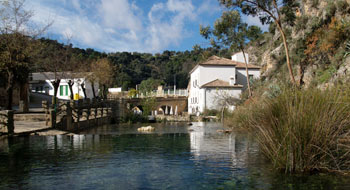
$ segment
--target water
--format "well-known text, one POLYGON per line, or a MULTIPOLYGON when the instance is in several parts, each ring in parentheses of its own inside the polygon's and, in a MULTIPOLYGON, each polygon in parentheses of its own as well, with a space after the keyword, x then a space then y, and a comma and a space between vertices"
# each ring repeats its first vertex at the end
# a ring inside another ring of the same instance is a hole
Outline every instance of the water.
POLYGON ((154 124, 156 131, 149 133, 140 133, 136 131, 140 125, 105 126, 87 131, 79 135, 67 136, 34 136, 9 139, 3 139, 0 143, 0 189, 117 189, 267 189, 350 189, 350 178, 333 175, 285 175, 273 170, 270 164, 261 154, 256 143, 243 134, 236 133, 230 134, 217 133, 217 129, 222 129, 222 125, 215 123, 197 123, 193 126, 177 123, 169 124, 154 124))

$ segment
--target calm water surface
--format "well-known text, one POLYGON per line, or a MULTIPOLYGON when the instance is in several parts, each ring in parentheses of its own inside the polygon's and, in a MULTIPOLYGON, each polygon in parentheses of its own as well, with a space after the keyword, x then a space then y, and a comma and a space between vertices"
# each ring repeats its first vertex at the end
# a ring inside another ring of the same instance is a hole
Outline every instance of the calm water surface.
POLYGON ((63 135, 57 136, 34 136, 0 140, 0 189, 142 189, 291 189, 350 189, 350 178, 332 175, 313 175, 309 176, 285 175, 272 170, 270 164, 261 154, 256 143, 243 134, 236 133, 230 134, 222 134, 215 131, 223 128, 221 124, 215 123, 195 123, 192 127, 182 123, 170 123, 166 124, 153 124, 157 129, 151 133, 139 133, 136 129, 142 125, 116 125, 106 126, 86 131, 79 135, 67 136, 63 135))

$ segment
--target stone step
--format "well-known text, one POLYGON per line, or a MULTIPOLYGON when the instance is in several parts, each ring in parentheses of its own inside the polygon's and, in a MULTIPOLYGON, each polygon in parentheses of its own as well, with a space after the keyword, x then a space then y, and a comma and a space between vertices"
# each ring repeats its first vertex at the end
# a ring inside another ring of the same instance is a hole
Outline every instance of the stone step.
POLYGON ((14 114, 14 121, 45 121, 46 119, 46 115, 44 114, 37 114, 39 113, 33 114, 34 113, 30 114, 14 114))

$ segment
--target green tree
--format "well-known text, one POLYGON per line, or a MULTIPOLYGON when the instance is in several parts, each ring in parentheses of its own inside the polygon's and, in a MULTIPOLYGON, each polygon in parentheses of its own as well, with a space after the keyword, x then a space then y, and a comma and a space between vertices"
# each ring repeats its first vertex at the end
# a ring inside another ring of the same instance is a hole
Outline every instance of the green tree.
POLYGON ((241 17, 239 12, 235 10, 231 11, 227 11, 223 12, 222 16, 215 22, 213 31, 210 27, 200 27, 200 31, 201 35, 207 39, 210 38, 212 43, 216 46, 220 45, 227 46, 232 50, 240 50, 243 54, 245 62, 246 69, 247 81, 249 96, 250 97, 252 96, 252 92, 250 86, 249 76, 248 69, 248 65, 245 53, 245 48, 248 42, 259 38, 262 32, 260 28, 256 26, 249 26, 245 23, 242 22, 241 17))
POLYGON ((139 86, 139 91, 142 93, 147 93, 153 91, 155 88, 156 90, 158 86, 164 84, 164 82, 163 81, 158 79, 148 78, 147 80, 143 80, 139 86))
POLYGON ((101 94, 101 95, 105 100, 107 97, 108 87, 110 87, 113 83, 114 79, 115 67, 113 67, 113 66, 107 58, 101 58, 94 62, 92 62, 91 67, 92 77, 90 78, 93 91, 94 89, 94 84, 97 80, 99 83, 100 87, 102 87, 101 94))
POLYGON ((156 109, 156 98, 152 97, 148 97, 150 98, 146 98, 142 99, 141 103, 143 110, 143 116, 148 117, 146 116, 150 115, 153 110, 156 109))
MULTIPOLYGON (((41 39, 41 50, 40 54, 37 59, 36 67, 36 71, 42 72, 46 79, 50 81, 54 89, 53 102, 53 107, 56 107, 57 101, 57 95, 61 80, 64 79, 74 78, 73 74, 76 68, 76 62, 72 62, 72 44, 69 44, 69 39, 66 45, 61 44, 56 41, 41 39)), ((72 82, 69 83, 72 85, 72 82)))
POLYGON ((299 6, 298 1, 294 0, 284 0, 280 1, 276 0, 218 0, 221 4, 233 10, 240 9, 242 13, 247 15, 258 16, 262 24, 270 24, 274 22, 276 26, 281 34, 285 50, 288 68, 290 77, 293 84, 296 84, 290 60, 288 45, 284 27, 283 27, 282 23, 287 23, 285 24, 293 25, 296 18, 295 14, 296 10, 299 6))
POLYGON ((50 24, 40 29, 32 29, 30 20, 34 12, 25 10, 25 0, 4 0, 0 2, 0 70, 1 74, 6 75, 7 81, 6 80, 7 103, 7 109, 12 109, 12 105, 13 89, 16 81, 22 84, 27 82, 29 73, 29 65, 36 51, 36 44, 35 38, 48 28, 50 24))

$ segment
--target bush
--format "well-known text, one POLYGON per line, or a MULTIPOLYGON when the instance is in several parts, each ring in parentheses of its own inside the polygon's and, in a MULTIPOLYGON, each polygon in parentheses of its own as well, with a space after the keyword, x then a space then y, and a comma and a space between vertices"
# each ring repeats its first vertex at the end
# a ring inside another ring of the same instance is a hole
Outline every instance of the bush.
POLYGON ((343 14, 346 14, 348 10, 349 4, 344 0, 337 0, 336 2, 336 6, 337 10, 343 14))
POLYGON ((296 19, 296 22, 295 29, 298 31, 306 29, 308 21, 308 16, 304 15, 301 16, 296 19))
POLYGON ((330 89, 323 91, 316 89, 301 90, 292 87, 283 89, 281 94, 274 98, 268 98, 262 101, 238 108, 232 116, 234 124, 239 127, 243 127, 252 133, 257 140, 263 152, 272 162, 275 167, 289 173, 300 172, 308 172, 324 170, 329 171, 346 171, 350 170, 350 150, 349 141, 344 140, 350 138, 349 134, 350 132, 350 91, 349 87, 342 87, 330 89))
POLYGON ((332 1, 328 1, 328 3, 325 9, 326 15, 326 19, 324 20, 329 21, 331 20, 331 19, 335 14, 337 9, 335 4, 333 0, 332 1))
POLYGON ((337 70, 335 66, 331 65, 329 68, 323 71, 317 73, 317 77, 319 82, 322 83, 328 82, 331 78, 332 78, 333 74, 337 72, 337 70))
POLYGON ((204 111, 203 115, 208 116, 217 116, 221 114, 220 111, 213 109, 208 109, 204 110, 204 111))
POLYGON ((316 8, 317 8, 319 4, 319 0, 312 0, 311 3, 311 7, 316 8))

